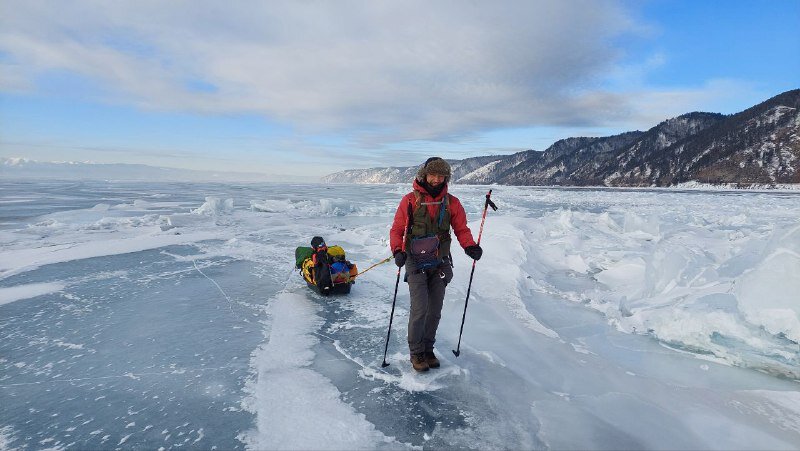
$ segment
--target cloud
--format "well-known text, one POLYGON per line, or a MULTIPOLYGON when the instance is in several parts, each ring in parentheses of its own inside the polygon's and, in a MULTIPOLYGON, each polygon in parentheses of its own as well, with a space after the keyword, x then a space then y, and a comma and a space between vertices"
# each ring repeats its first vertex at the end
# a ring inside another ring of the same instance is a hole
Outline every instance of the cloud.
POLYGON ((86 0, 67 3, 23 0, 7 1, 0 22, 0 46, 2 70, 14 66, 13 76, 0 78, 0 90, 21 90, 22 80, 37 80, 63 70, 96 82, 95 100, 153 109, 197 112, 210 114, 255 113, 310 133, 345 132, 364 145, 395 140, 446 140, 497 127, 596 124, 606 110, 625 115, 631 110, 627 96, 604 93, 597 86, 622 58, 614 40, 642 32, 642 27, 632 22, 619 2, 608 0, 486 2, 450 1, 323 2, 317 1, 233 2, 229 5, 208 1, 150 1, 110 2, 86 0))
POLYGON ((756 83, 733 79, 720 79, 708 80, 696 86, 670 87, 661 89, 641 86, 635 87, 617 95, 624 96, 631 112, 636 112, 630 115, 618 114, 616 117, 610 114, 609 124, 614 124, 646 130, 667 119, 691 112, 697 111, 732 114, 742 111, 777 94, 773 91, 771 86, 766 87, 756 83))

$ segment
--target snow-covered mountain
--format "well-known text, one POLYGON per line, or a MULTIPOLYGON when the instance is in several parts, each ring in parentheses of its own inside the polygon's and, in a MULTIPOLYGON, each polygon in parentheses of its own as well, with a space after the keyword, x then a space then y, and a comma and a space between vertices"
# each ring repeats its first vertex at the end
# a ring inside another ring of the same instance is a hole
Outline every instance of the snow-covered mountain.
POLYGON ((89 180, 128 180, 157 181, 251 181, 255 182, 274 181, 273 177, 264 174, 254 173, 211 171, 200 171, 159 167, 137 164, 105 164, 86 162, 45 162, 22 158, 0 158, 0 177, 15 178, 41 178, 70 180, 74 179, 89 180))
MULTIPOLYGON (((559 140, 543 152, 529 150, 509 155, 480 157, 463 160, 448 160, 453 167, 454 183, 477 184, 596 186, 673 186, 691 182, 745 185, 775 185, 800 183, 800 89, 786 92, 739 113, 729 116, 713 113, 693 112, 669 119, 644 132, 634 131, 607 137, 576 137, 559 140)), ((322 179, 326 182, 365 183, 384 183, 407 182, 413 178, 418 167, 402 168, 381 168, 350 170, 328 175, 322 179)))
MULTIPOLYGON (((367 184, 378 183, 401 183, 413 179, 419 168, 413 165, 412 167, 400 167, 356 169, 340 172, 323 177, 322 181, 328 183, 334 182, 349 183, 363 183, 367 184)), ((453 174, 454 179, 459 179, 469 180, 473 183, 480 183, 480 172, 497 161, 507 157, 501 156, 485 156, 459 160, 449 160, 453 174)))

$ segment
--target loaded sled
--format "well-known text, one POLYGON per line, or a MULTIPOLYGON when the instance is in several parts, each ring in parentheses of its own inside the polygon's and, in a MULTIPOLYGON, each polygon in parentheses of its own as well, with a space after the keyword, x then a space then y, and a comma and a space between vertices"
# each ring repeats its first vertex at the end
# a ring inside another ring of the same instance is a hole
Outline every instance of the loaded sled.
POLYGON ((322 237, 314 237, 311 242, 311 247, 296 247, 296 269, 300 270, 302 276, 310 288, 324 296, 335 294, 348 294, 358 272, 356 265, 347 260, 344 249, 337 245, 328 247, 322 237))

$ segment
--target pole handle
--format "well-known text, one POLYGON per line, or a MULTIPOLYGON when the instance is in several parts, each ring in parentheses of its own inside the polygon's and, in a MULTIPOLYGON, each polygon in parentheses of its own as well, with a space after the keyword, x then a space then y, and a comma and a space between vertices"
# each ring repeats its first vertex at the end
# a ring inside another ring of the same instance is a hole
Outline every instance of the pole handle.
POLYGON ((488 194, 486 196, 486 204, 492 208, 494 210, 492 211, 497 211, 498 208, 491 199, 490 197, 491 197, 492 190, 489 190, 488 194))

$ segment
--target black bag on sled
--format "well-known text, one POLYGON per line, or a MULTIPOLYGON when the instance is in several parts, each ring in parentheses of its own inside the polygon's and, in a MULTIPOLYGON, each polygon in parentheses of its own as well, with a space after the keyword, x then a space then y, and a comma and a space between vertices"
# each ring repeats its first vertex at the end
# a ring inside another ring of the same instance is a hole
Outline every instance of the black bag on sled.
POLYGON ((358 272, 356 265, 347 260, 344 250, 339 246, 327 247, 322 237, 314 237, 311 242, 311 247, 297 247, 296 252, 296 268, 300 270, 302 275, 308 286, 324 296, 332 294, 346 294, 350 292, 351 286, 355 281, 355 276, 358 272))

